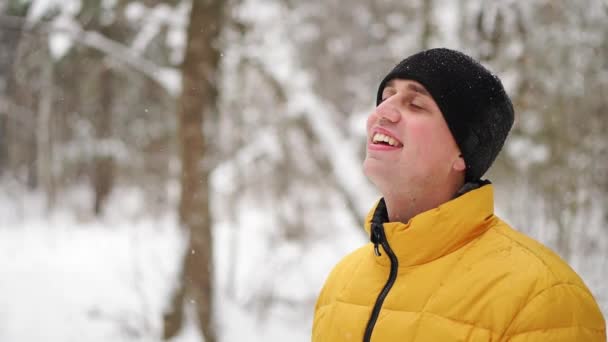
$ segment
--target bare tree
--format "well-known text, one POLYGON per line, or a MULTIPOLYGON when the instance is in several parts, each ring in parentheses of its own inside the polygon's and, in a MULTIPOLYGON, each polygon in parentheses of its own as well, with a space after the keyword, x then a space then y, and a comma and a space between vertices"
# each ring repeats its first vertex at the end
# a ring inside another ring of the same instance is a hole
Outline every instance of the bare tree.
MULTIPOLYGON (((0 27, 0 176, 4 170, 9 167, 9 144, 10 140, 8 137, 9 113, 7 102, 10 85, 14 80, 13 66, 16 56, 17 48, 22 35, 22 30, 18 27, 8 29, 0 27)), ((0 13, 17 16, 22 16, 26 13, 28 6, 14 1, 9 1, 5 4, 0 6, 0 13)))
POLYGON ((420 45, 421 49, 429 49, 431 46, 431 41, 434 31, 433 8, 434 4, 432 0, 427 0, 422 2, 422 17, 423 15, 422 24, 422 33, 420 37, 420 45))
POLYGON ((209 165, 205 164, 208 154, 203 133, 203 126, 211 122, 210 118, 216 108, 217 94, 216 76, 218 68, 220 53, 217 45, 222 26, 223 0, 192 1, 185 58, 181 67, 182 73, 182 93, 177 104, 178 124, 178 137, 180 144, 181 174, 180 181, 182 190, 179 207, 179 223, 188 231, 189 239, 188 248, 183 260, 179 287, 173 294, 170 311, 164 315, 164 329, 163 338, 168 339, 176 335, 184 325, 184 306, 190 302, 195 306, 199 325, 206 342, 214 342, 216 339, 213 321, 213 255, 211 229, 212 221, 209 205, 209 165))
MULTIPOLYGON (((96 50, 86 49, 83 54, 76 56, 88 58, 94 66, 89 82, 92 87, 86 97, 93 116, 90 120, 92 124, 97 148, 92 159, 91 186, 94 191, 93 208, 95 214, 99 215, 102 211, 105 203, 113 188, 116 164, 108 143, 113 137, 113 120, 115 115, 114 104, 119 86, 117 74, 105 53, 96 50)), ((79 14, 79 16, 87 29, 98 32, 102 37, 106 37, 112 41, 120 42, 125 40, 126 26, 121 16, 117 16, 111 24, 104 22, 103 17, 103 1, 88 1, 79 14)), ((117 2, 117 8, 124 8, 126 1, 117 2)))
POLYGON ((37 177, 46 195, 46 205, 47 209, 51 209, 54 205, 56 193, 55 184, 55 178, 53 174, 54 164, 53 159, 53 144, 52 119, 53 115, 54 85, 54 66, 49 54, 49 57, 46 61, 42 63, 41 68, 42 68, 39 83, 37 116, 36 139, 36 144, 37 156, 36 165, 37 177))

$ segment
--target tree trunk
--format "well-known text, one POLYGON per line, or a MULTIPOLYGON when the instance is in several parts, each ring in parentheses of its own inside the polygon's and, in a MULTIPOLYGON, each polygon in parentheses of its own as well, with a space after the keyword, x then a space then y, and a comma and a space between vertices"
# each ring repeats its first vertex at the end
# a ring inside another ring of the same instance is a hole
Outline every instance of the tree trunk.
MULTIPOLYGON (((103 66, 99 78, 100 94, 98 104, 95 106, 96 112, 94 119, 96 135, 96 139, 105 143, 112 137, 112 101, 113 97, 112 90, 112 72, 109 67, 103 66)), ((94 213, 97 215, 101 214, 104 205, 112 189, 114 174, 114 161, 109 151, 102 148, 102 151, 98 151, 95 157, 93 173, 94 203, 94 213)))
POLYGON ((46 209, 49 210, 53 208, 55 200, 55 188, 53 172, 53 159, 52 120, 54 89, 53 75, 54 69, 53 61, 50 57, 50 51, 48 60, 43 63, 42 70, 41 81, 39 89, 36 137, 37 149, 37 177, 46 195, 46 209))
POLYGON ((203 134, 203 125, 209 124, 217 99, 216 76, 219 60, 218 38, 222 27, 223 0, 192 1, 185 58, 181 67, 182 77, 182 92, 177 106, 178 122, 178 138, 180 143, 181 175, 181 195, 179 207, 179 218, 181 226, 189 232, 189 245, 183 261, 179 287, 173 294, 170 311, 164 315, 164 339, 169 339, 177 335, 183 326, 185 304, 192 303, 196 309, 198 324, 206 342, 216 342, 216 336, 212 317, 213 309, 213 261, 211 228, 212 224, 209 202, 209 165, 202 162, 208 157, 203 134))
MULTIPOLYGON (((9 165, 9 157, 8 148, 9 140, 7 136, 9 123, 8 116, 8 107, 5 102, 8 95, 9 84, 13 77, 13 63, 15 59, 18 44, 21 37, 21 28, 15 28, 9 29, 0 26, 0 176, 2 176, 3 172, 9 165)), ((0 5, 0 15, 7 14, 13 14, 0 5)))
MULTIPOLYGON (((98 94, 94 95, 95 103, 93 103, 94 113, 93 120, 96 140, 101 147, 97 152, 93 161, 92 185, 94 190, 94 201, 93 205, 95 215, 101 214, 115 182, 116 163, 112 151, 109 147, 109 142, 115 138, 113 133, 114 107, 114 100, 123 85, 119 83, 118 74, 107 61, 106 54, 98 51, 90 51, 93 60, 98 61, 100 65, 99 72, 95 74, 95 80, 98 84, 98 94)), ((111 25, 102 24, 101 15, 93 20, 89 22, 89 29, 96 30, 105 37, 120 42, 125 39, 126 26, 119 18, 111 25)), ((90 1, 82 13, 91 13, 97 16, 102 7, 101 1, 90 1)), ((119 8, 124 8, 124 1, 120 1, 115 5, 119 8)))
MULTIPOLYGON (((8 139, 6 138, 7 126, 7 117, 0 112, 0 179, 3 175, 5 170, 8 166, 8 139)), ((1 99, 1 94, 0 97, 1 99)))
POLYGON ((423 23, 422 32, 420 38, 420 43, 421 49, 425 50, 431 48, 431 39, 434 33, 433 5, 433 0, 423 0, 422 9, 423 23))

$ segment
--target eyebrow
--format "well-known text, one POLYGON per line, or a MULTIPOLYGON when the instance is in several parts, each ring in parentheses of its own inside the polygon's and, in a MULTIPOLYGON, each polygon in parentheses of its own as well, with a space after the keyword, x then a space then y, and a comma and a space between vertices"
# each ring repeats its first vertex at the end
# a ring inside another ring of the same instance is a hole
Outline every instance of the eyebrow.
MULTIPOLYGON (((413 83, 408 83, 407 89, 408 87, 408 89, 426 96, 431 97, 430 93, 423 87, 417 84, 413 83)), ((393 81, 394 80, 392 80, 387 83, 387 87, 391 87, 394 88, 393 81)))

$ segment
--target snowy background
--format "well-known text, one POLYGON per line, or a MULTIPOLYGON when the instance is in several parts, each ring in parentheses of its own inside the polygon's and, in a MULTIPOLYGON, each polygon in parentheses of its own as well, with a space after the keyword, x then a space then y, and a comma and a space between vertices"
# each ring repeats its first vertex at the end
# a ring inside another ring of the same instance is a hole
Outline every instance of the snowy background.
MULTIPOLYGON (((373 109, 377 84, 387 71, 402 58, 423 48, 442 46, 460 49, 482 61, 500 76, 516 107, 516 123, 503 152, 487 176, 496 186, 496 212, 509 223, 557 251, 578 272, 608 315, 608 117, 608 4, 599 0, 580 2, 550 0, 485 2, 479 0, 387 1, 345 1, 237 0, 222 2, 225 19, 213 45, 219 56, 214 84, 218 95, 211 111, 206 109, 202 132, 209 147, 199 165, 209 172, 207 197, 212 214, 214 322, 218 341, 308 341, 315 298, 332 266, 347 253, 367 241, 361 221, 378 195, 362 174, 366 117, 373 109)), ((31 0, 0 0, 0 341, 162 341, 164 316, 173 291, 180 286, 181 261, 190 253, 188 231, 180 222, 180 132, 177 113, 180 106, 186 44, 206 36, 187 32, 194 2, 183 0, 31 0)), ((195 342, 202 339, 193 302, 185 304, 185 326, 171 341, 195 342)))

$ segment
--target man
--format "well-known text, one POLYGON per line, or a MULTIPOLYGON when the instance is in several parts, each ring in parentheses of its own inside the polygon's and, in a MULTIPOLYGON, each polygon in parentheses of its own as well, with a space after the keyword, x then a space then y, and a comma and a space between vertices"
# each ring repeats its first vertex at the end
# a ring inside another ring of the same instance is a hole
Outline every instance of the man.
POLYGON ((370 235, 371 242, 344 258, 330 274, 316 303, 312 341, 514 341, 606 341, 605 321, 592 295, 578 275, 554 253, 537 242, 514 230, 493 213, 493 189, 490 182, 481 180, 501 149, 512 125, 514 116, 512 104, 499 79, 471 58, 459 52, 446 49, 432 49, 410 56, 395 67, 381 82, 377 94, 377 107, 367 121, 368 141, 364 172, 384 196, 367 216, 365 228, 370 235))

